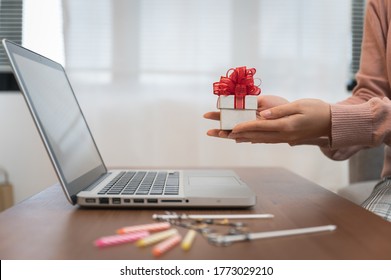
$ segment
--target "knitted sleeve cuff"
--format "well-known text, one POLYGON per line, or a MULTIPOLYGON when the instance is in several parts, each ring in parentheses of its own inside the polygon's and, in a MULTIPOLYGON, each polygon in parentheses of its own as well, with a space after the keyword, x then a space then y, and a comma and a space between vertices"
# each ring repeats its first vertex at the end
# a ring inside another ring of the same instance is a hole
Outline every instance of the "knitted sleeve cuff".
POLYGON ((373 127, 372 122, 373 118, 370 104, 366 103, 361 103, 363 104, 351 105, 335 104, 331 105, 331 148, 335 149, 349 146, 360 145, 371 145, 373 140, 372 137, 373 127))

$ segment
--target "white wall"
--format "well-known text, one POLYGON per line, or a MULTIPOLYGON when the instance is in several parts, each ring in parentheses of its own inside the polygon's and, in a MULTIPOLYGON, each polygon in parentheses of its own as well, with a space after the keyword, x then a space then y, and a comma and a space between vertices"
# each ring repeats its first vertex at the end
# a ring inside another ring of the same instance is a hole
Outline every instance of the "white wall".
POLYGON ((50 185, 56 182, 56 177, 46 153, 23 98, 21 94, 9 93, 11 94, 0 94, 0 165, 8 171, 10 181, 14 187, 14 194, 15 202, 18 202, 40 191, 50 185))

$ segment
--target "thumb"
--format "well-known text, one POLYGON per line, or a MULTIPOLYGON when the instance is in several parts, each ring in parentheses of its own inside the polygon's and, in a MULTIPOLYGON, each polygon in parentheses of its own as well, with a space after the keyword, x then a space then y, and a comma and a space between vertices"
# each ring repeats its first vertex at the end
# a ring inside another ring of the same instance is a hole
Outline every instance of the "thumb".
POLYGON ((286 104, 274 107, 260 112, 259 114, 262 118, 267 119, 276 119, 281 118, 294 114, 298 113, 296 106, 293 105, 295 104, 290 103, 288 104, 286 104))

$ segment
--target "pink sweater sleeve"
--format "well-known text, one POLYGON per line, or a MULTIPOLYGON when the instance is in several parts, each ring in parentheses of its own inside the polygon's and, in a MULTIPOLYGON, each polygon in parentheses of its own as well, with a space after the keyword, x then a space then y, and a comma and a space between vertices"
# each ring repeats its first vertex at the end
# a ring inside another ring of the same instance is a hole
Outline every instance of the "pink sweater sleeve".
POLYGON ((324 154, 335 160, 342 160, 346 159, 361 149, 380 145, 384 143, 391 146, 391 102, 387 97, 391 96, 390 88, 391 68, 391 43, 387 43, 387 38, 391 36, 388 26, 391 21, 391 8, 390 1, 370 0, 367 5, 360 69, 356 76, 357 84, 351 97, 341 102, 331 105, 331 134, 328 140, 320 139, 309 141, 320 146, 324 154))

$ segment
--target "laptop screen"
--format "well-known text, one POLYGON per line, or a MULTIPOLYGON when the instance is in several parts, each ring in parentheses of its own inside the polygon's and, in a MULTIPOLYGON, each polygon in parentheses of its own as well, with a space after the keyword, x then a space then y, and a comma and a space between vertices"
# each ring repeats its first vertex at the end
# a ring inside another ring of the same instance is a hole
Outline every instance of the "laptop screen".
POLYGON ((61 65, 39 55, 15 45, 7 43, 7 47, 14 70, 24 95, 54 164, 60 179, 67 189, 72 200, 77 193, 89 185, 106 172, 104 165, 74 94, 64 70, 61 65))

